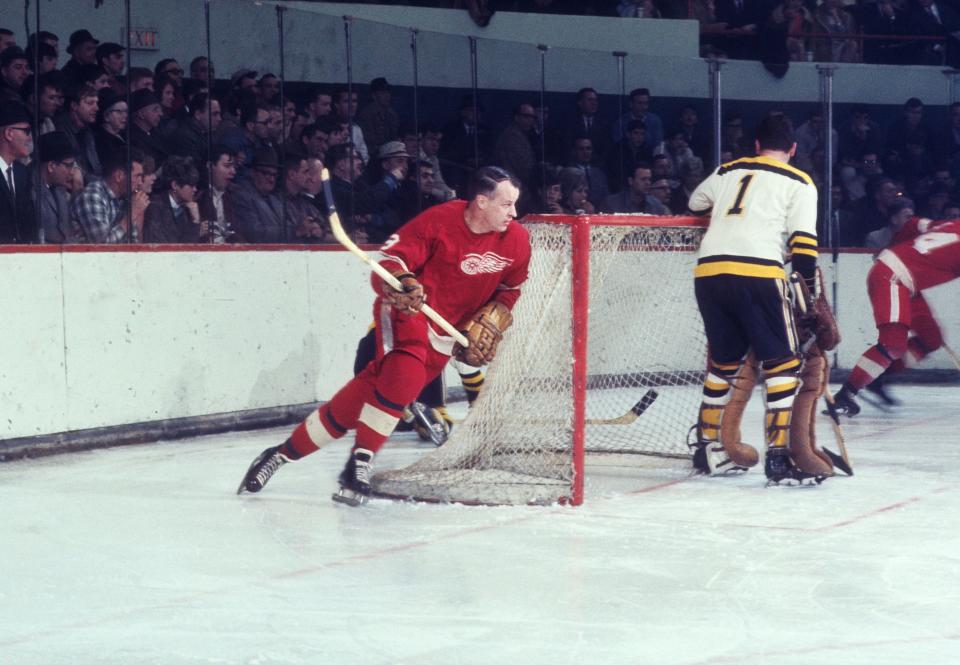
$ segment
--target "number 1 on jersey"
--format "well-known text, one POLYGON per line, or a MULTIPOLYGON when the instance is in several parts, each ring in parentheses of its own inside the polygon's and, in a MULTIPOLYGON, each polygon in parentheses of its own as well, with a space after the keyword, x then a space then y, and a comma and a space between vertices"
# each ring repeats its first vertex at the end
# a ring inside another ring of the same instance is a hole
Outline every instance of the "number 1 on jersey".
POLYGON ((753 177, 753 174, 747 174, 742 177, 740 181, 739 188, 736 198, 733 204, 727 211, 727 216, 744 214, 742 205, 745 194, 753 177))

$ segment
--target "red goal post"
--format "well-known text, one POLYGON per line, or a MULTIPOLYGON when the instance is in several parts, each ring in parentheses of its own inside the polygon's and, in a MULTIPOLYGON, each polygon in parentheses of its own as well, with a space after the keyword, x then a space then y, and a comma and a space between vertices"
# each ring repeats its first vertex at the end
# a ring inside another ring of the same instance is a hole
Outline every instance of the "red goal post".
POLYGON ((524 218, 533 249, 529 277, 514 311, 514 325, 508 330, 487 375, 485 388, 463 423, 457 425, 447 443, 406 468, 375 474, 373 488, 380 495, 431 501, 449 501, 476 504, 581 504, 584 498, 587 456, 613 454, 677 460, 690 458, 685 437, 695 421, 706 357, 706 345, 693 293, 694 255, 707 224, 700 218, 635 215, 534 215, 524 218))

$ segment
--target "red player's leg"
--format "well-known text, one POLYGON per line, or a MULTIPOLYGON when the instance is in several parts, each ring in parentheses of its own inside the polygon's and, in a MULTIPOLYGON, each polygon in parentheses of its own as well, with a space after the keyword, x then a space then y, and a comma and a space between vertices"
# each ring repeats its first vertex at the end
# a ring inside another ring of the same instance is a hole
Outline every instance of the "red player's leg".
POLYGON ((904 356, 907 350, 907 340, 911 319, 911 295, 908 289, 897 280, 886 265, 878 262, 871 269, 868 275, 868 292, 878 330, 878 343, 867 350, 858 361, 841 389, 834 397, 837 409, 852 416, 859 413, 860 407, 853 398, 859 390, 872 382, 883 373, 896 361, 904 356))
POLYGON ((908 344, 907 340, 909 328, 904 324, 884 324, 879 327, 879 336, 878 343, 867 350, 858 361, 846 383, 855 393, 873 381, 882 374, 895 362, 904 357, 907 352, 908 344))
POLYGON ((365 449, 375 455, 392 432, 402 414, 403 409, 409 402, 413 401, 422 389, 425 382, 426 370, 421 359, 402 351, 394 351, 389 353, 380 361, 374 389, 363 401, 356 424, 356 449, 365 449))

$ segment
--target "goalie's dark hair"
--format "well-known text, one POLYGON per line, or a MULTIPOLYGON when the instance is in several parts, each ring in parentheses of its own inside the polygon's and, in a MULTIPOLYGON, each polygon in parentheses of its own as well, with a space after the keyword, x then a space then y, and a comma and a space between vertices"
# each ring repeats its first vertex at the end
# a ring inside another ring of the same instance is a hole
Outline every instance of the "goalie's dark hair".
POLYGON ((785 114, 777 113, 765 117, 759 124, 756 131, 756 138, 761 150, 770 150, 789 151, 795 141, 793 126, 789 118, 785 114))
POLYGON ((473 200, 479 195, 483 195, 488 196, 495 190, 500 182, 508 181, 518 189, 521 189, 521 184, 518 178, 505 169, 495 166, 484 166, 474 171, 468 185, 468 200, 473 200))

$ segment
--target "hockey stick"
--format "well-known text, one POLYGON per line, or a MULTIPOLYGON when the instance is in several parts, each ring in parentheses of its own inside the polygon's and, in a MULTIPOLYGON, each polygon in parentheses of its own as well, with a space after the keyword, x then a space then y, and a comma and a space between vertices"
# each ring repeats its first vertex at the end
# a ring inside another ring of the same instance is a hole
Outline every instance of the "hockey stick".
MULTIPOLYGON (((585 425, 627 425, 631 424, 635 421, 651 406, 658 396, 658 392, 651 388, 645 393, 641 399, 630 408, 627 412, 620 416, 612 418, 598 418, 586 419, 585 425)), ((520 421, 520 424, 548 424, 554 421, 544 420, 538 420, 534 421, 520 421)), ((465 419, 463 420, 454 420, 454 424, 461 424, 465 419)))
MULTIPOLYGON (((833 399, 828 386, 824 393, 824 397, 827 407, 827 413, 830 417, 836 440, 840 451, 840 455, 821 445, 821 450, 829 457, 833 465, 849 476, 853 476, 853 470, 850 463, 843 432, 833 399)), ((801 285, 801 276, 794 271, 790 276, 789 282, 794 298, 795 305, 800 312, 801 316, 806 315, 811 305, 807 302, 804 289, 801 285)), ((816 338, 811 336, 810 343, 816 343, 816 338)))
POLYGON ((606 419, 597 418, 585 420, 585 425, 626 425, 631 424, 635 421, 651 406, 658 396, 658 392, 651 388, 643 395, 643 397, 636 403, 624 414, 618 417, 606 419))
MULTIPOLYGON (((331 230, 338 241, 348 250, 370 266, 373 271, 393 288, 399 291, 403 291, 403 287, 397 278, 370 257, 366 252, 356 245, 343 228, 335 204, 328 170, 324 167, 321 171, 321 179, 331 230)), ((428 305, 423 304, 420 311, 447 333, 461 346, 465 348, 469 347, 469 342, 463 334, 428 305)))

